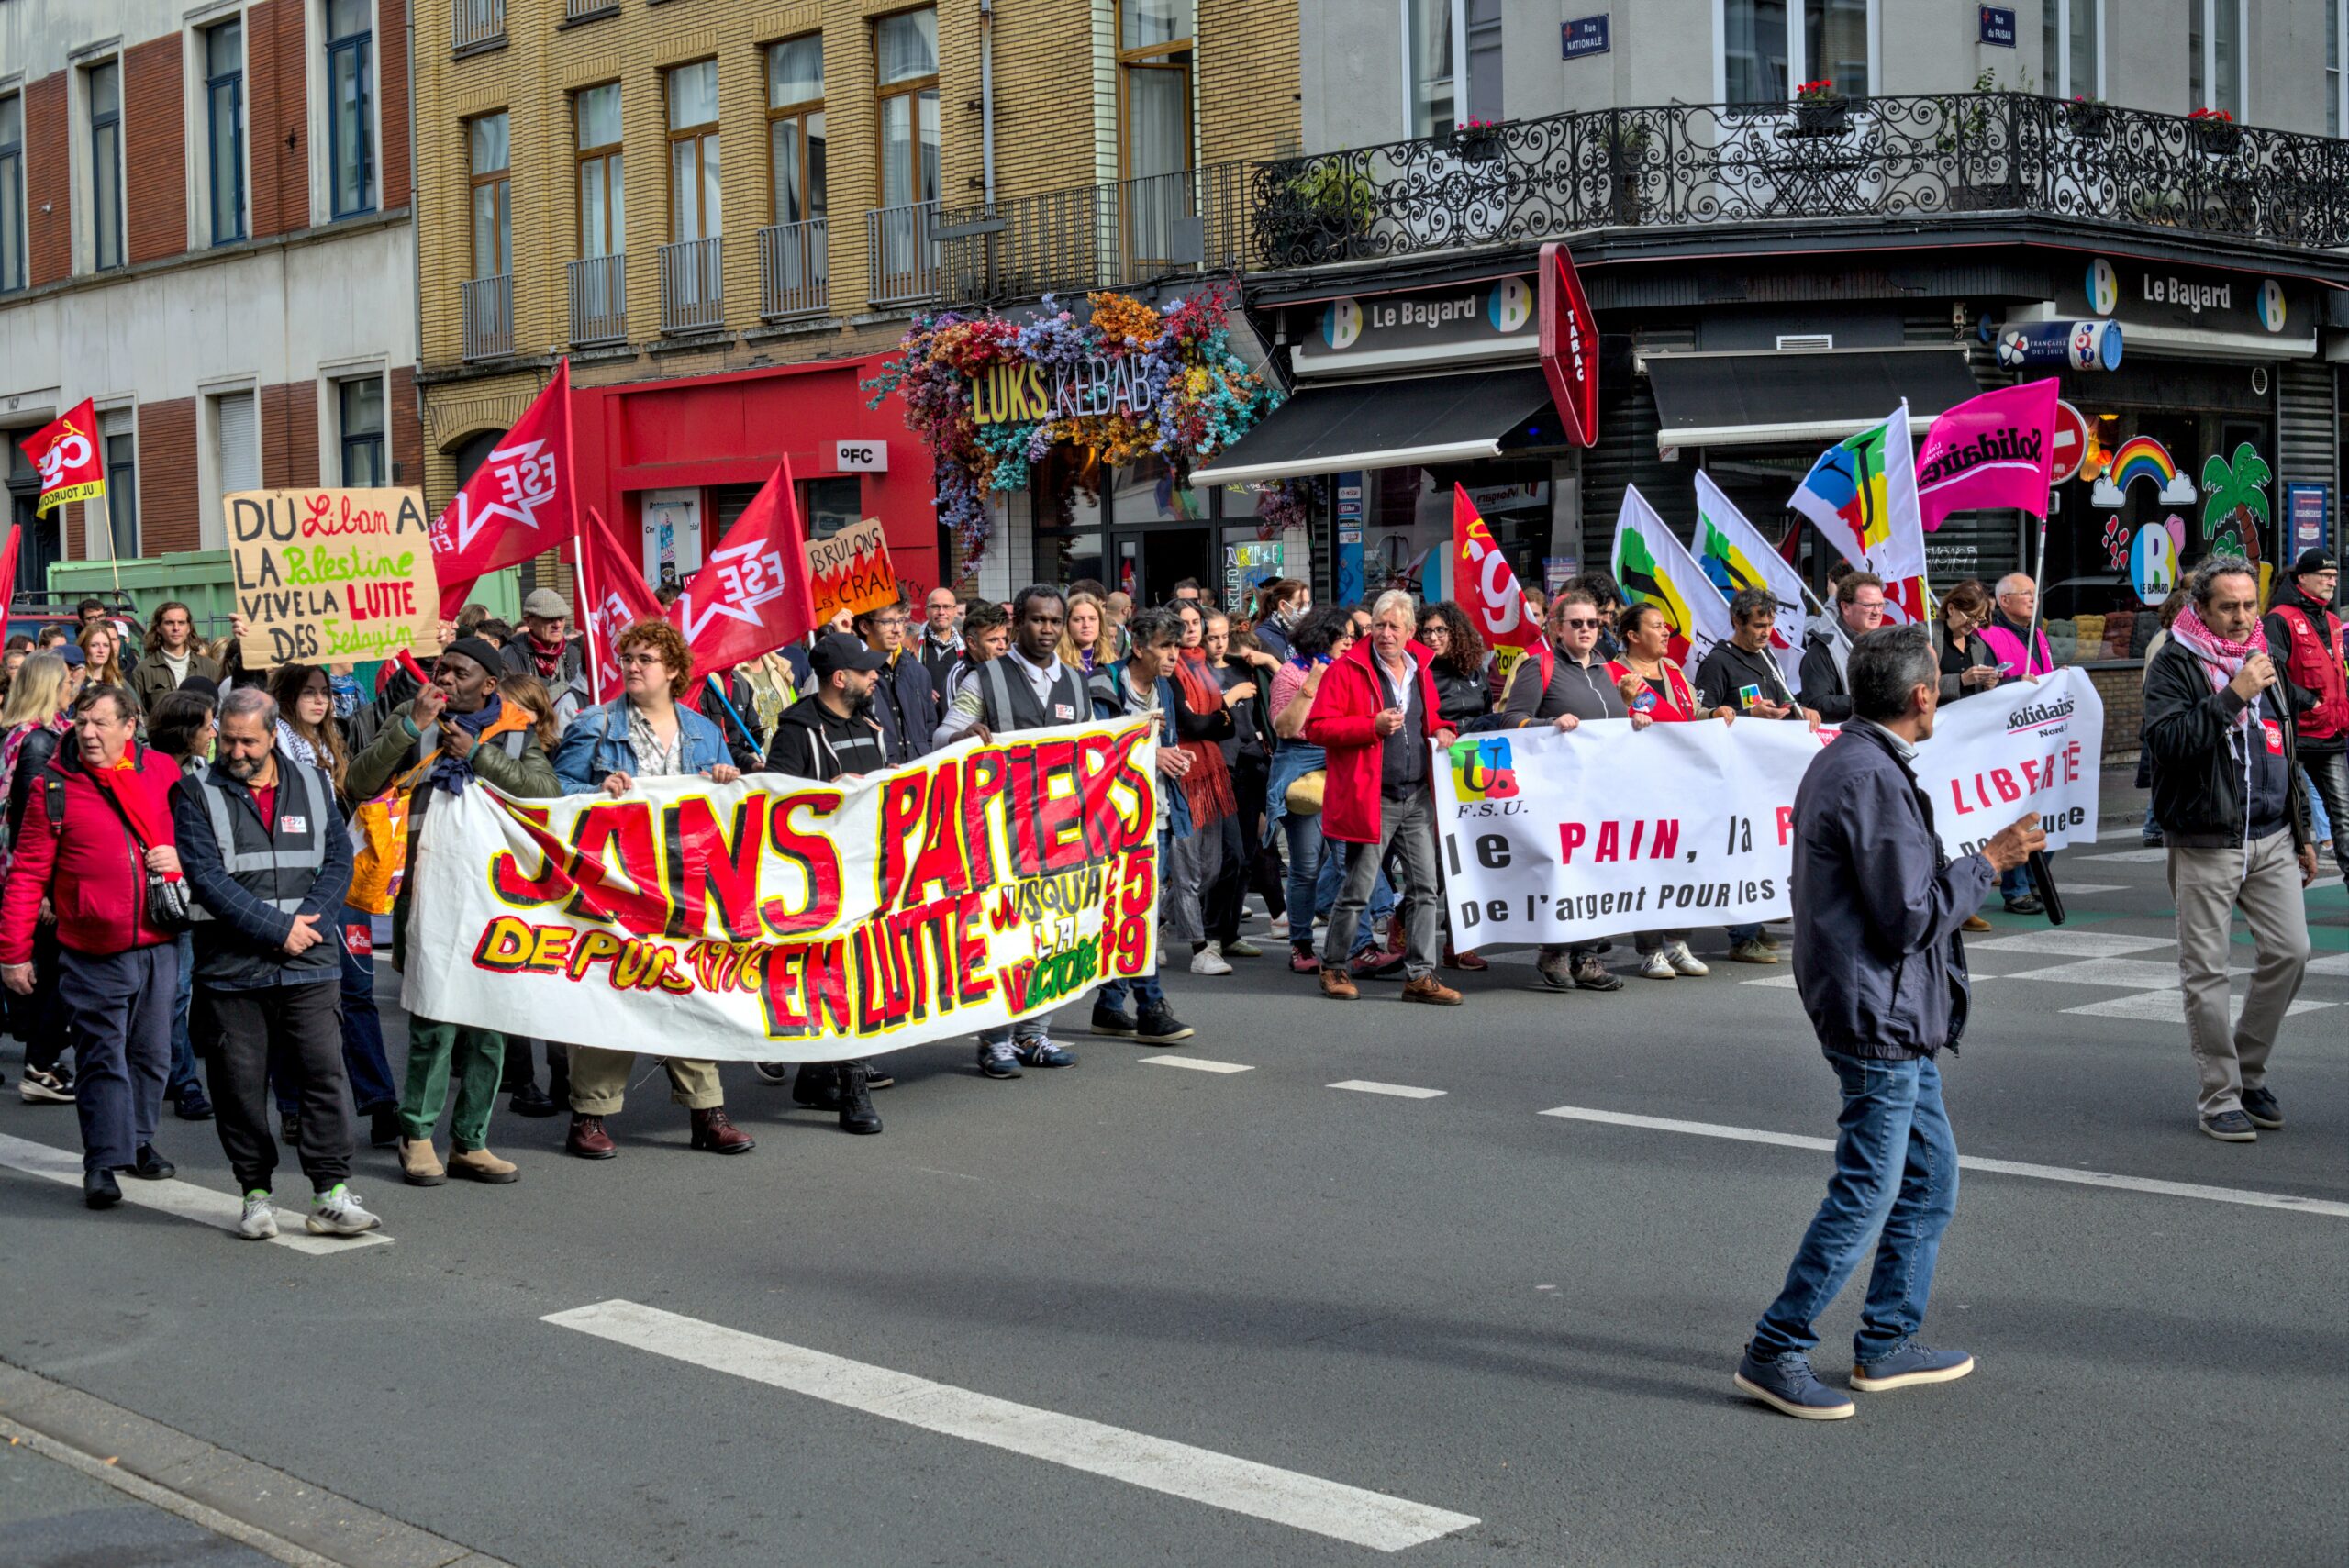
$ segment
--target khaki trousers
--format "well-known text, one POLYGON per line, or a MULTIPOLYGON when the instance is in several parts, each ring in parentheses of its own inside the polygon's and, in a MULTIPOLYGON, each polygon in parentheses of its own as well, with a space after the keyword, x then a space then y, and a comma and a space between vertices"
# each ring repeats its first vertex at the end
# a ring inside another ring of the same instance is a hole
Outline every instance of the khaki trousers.
POLYGON ((2180 975, 2190 1046, 2199 1074, 2199 1113, 2205 1118, 2241 1108, 2242 1091, 2264 1087, 2266 1065, 2280 1025, 2301 984, 2310 951, 2300 873, 2291 833, 2285 829, 2242 848, 2169 848, 2166 876, 2176 904, 2180 975), (2251 986, 2239 1022, 2230 1025, 2228 967, 2232 912, 2240 907, 2254 941, 2251 986))
MULTIPOLYGON (((570 1109, 582 1115, 612 1116, 621 1112, 628 1082, 637 1058, 636 1053, 575 1045, 570 1048, 570 1109)), ((664 1063, 671 1084, 673 1101, 693 1111, 721 1107, 725 1099, 715 1062, 669 1057, 664 1063)))

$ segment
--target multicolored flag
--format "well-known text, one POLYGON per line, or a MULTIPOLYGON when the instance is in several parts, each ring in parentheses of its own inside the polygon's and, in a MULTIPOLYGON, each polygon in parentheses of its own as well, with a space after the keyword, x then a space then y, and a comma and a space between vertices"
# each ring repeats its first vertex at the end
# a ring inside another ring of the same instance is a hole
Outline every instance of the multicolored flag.
POLYGON ((2059 380, 2050 377, 1984 393, 1950 409, 1932 421, 1917 457, 1917 477, 1923 528, 1933 531, 1950 511, 2015 506, 2037 517, 2046 516, 2054 454, 2053 434, 2057 417, 2059 380))
POLYGON ((430 534, 441 594, 441 617, 453 618, 482 575, 533 558, 573 539, 578 531, 578 497, 573 478, 568 359, 432 525, 430 534))
POLYGON ((1858 433, 1823 452, 1787 504, 1813 522, 1824 538, 1852 564, 1880 576, 1887 583, 1887 620, 1922 619, 1925 597, 1922 581, 1926 567, 1914 451, 1906 401, 1881 424, 1858 433))
POLYGON ((41 486, 35 515, 38 518, 62 504, 102 496, 105 493, 104 460, 98 438, 94 399, 87 399, 20 443, 20 447, 39 475, 41 486))
POLYGON ((672 605, 668 615, 686 638, 698 673, 723 672, 808 633, 814 623, 803 529, 787 464, 780 465, 672 605))
POLYGON ((616 698, 621 689, 616 645, 618 633, 640 619, 665 619, 663 610, 639 567, 596 509, 589 506, 576 557, 574 616, 585 642, 594 701, 600 704, 616 698))
POLYGON ((1689 669, 1718 641, 1726 639, 1732 631, 1725 602, 1703 569, 1635 488, 1628 485, 1620 507, 1611 560, 1613 573, 1629 604, 1646 603, 1657 605, 1672 626, 1669 657, 1689 669))
POLYGON ((1726 600, 1743 590, 1755 589, 1769 593, 1777 605, 1777 617, 1771 633, 1770 648, 1790 691, 1798 686, 1805 615, 1803 589, 1799 576, 1708 475, 1700 470, 1695 480, 1698 520, 1693 543, 1699 565, 1726 600))

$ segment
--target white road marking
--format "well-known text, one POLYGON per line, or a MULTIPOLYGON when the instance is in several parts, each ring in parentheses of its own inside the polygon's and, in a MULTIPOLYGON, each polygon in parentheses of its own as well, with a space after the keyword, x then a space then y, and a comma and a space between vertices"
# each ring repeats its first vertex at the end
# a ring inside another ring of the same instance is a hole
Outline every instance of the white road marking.
POLYGON ((2073 858, 2085 862, 2143 863, 2164 862, 2167 858, 2166 848, 2152 848, 2080 855, 2073 858))
POLYGON ((678 1361, 799 1394, 885 1418, 1380 1551, 1397 1552, 1478 1524, 1476 1518, 1002 1399, 621 1300, 613 1300, 545 1316, 542 1321, 678 1361))
POLYGON ((2307 967, 2307 973, 2324 975, 2341 975, 2349 974, 2349 952, 2340 952, 2311 959, 2307 967))
POLYGON ((1796 989, 1798 983, 1796 977, 1792 973, 1785 973, 1741 982, 1743 985, 1791 989, 1796 989))
MULTIPOLYGON (((2349 1218, 2349 1203, 2299 1195, 2129 1176, 1962 1154, 1959 1164, 1965 1169, 2075 1184, 2349 1218)), ((1831 1152, 1836 1144, 1832 1139, 1629 1114, 1576 1106, 1562 1106, 1538 1113, 1542 1116, 1831 1152)))
POLYGON ((2131 890, 2127 884, 2075 884, 2067 879, 2059 883, 2059 891, 2065 895, 2087 895, 2131 890))
POLYGON ((2176 960, 2165 962, 2098 957, 2040 969, 2029 969, 1996 977, 2001 982, 2025 980, 2132 989, 2177 989, 2180 973, 2176 960))
POLYGON ((1347 1080, 1325 1085, 1331 1089, 1352 1091, 1409 1099, 1429 1099, 1444 1096, 1448 1092, 1442 1090, 1359 1080, 1347 1080))
POLYGON ((2086 958, 2108 958, 2174 945, 2174 938, 2108 933, 2091 930, 2054 928, 2045 930, 1968 940, 1967 952, 2012 951, 2086 958))
POLYGON ((1237 1073, 1253 1070, 1252 1066, 1177 1054, 1163 1054, 1136 1059, 1142 1062, 1182 1068, 1214 1073, 1237 1073))
MULTIPOLYGON (((241 1218, 241 1197, 174 1179, 154 1183, 123 1175, 117 1178, 125 1204, 156 1210, 233 1232, 241 1218)), ((0 1165, 79 1189, 83 1175, 81 1153, 0 1134, 0 1165)), ((281 1207, 276 1209, 282 1231, 273 1244, 314 1256, 349 1251, 355 1248, 390 1243, 394 1240, 380 1229, 348 1238, 312 1235, 306 1229, 303 1212, 281 1207)))
MULTIPOLYGON (((2155 989, 2062 1009, 2066 1014, 2118 1018, 2185 1026, 2183 991, 2175 986, 2165 989, 2155 989)), ((2288 1018, 2336 1006, 2335 1003, 2298 998, 2288 1007, 2288 1018)), ((2243 995, 2230 995, 2229 1003, 2230 1018, 2239 1019, 2244 1004, 2243 995)))

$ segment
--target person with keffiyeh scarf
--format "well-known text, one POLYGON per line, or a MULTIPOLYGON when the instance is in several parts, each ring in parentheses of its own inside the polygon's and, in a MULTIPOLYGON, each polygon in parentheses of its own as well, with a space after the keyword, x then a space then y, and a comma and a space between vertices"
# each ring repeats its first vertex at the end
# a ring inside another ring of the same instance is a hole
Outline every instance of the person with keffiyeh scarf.
POLYGON ((2283 1124, 2279 1102, 2266 1084, 2266 1063, 2277 1032, 2301 984, 2310 950, 2302 890, 2315 874, 2316 861, 2291 706, 2261 629, 2256 570, 2240 557, 2215 557, 2195 568, 2187 604, 2145 672, 2143 738, 2151 765, 2153 809, 2165 835, 2186 1020, 2199 1078, 2197 1115, 2200 1130, 2220 1141, 2248 1142, 2283 1124), (2240 908, 2255 944, 2252 983, 2239 1020, 2230 1024, 2228 975, 2232 914, 2240 908))
POLYGON ((1181 618, 1184 629, 1179 657, 1172 673, 1178 704, 1173 716, 1177 748, 1193 759, 1181 782, 1192 827, 1188 837, 1172 841, 1165 879, 1167 931, 1170 940, 1191 942, 1193 973, 1216 976, 1231 973, 1224 945, 1238 937, 1243 865, 1234 788, 1220 742, 1236 729, 1230 709, 1252 695, 1252 686, 1225 689, 1208 661, 1203 642, 1204 622, 1196 604, 1186 601, 1170 606, 1181 618))

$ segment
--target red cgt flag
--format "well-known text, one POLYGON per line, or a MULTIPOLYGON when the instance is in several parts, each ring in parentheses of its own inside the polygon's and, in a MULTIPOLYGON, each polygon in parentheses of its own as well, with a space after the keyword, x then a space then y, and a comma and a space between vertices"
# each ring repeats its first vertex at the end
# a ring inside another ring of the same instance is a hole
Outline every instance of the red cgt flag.
POLYGON ((723 672, 808 633, 814 623, 803 530, 786 463, 778 468, 687 584, 668 613, 692 648, 697 673, 723 672))
POLYGON ((1504 553, 1463 486, 1454 484, 1453 596, 1488 647, 1528 648, 1542 641, 1542 629, 1504 553))
POLYGON ((35 514, 37 517, 65 503, 96 497, 105 494, 104 466, 93 399, 87 399, 21 443, 21 449, 39 473, 41 488, 35 514))
POLYGON ((568 360, 431 526, 430 535, 441 593, 441 617, 453 618, 482 575, 530 559, 569 539, 576 531, 577 495, 573 467, 568 360))
POLYGON ((0 606, 11 602, 17 587, 17 573, 22 528, 11 527, 6 545, 0 548, 0 606))
POLYGON ((662 608, 639 569, 600 514, 591 506, 578 552, 575 581, 575 617, 586 642, 594 700, 597 705, 613 699, 621 690, 615 642, 620 631, 640 619, 664 619, 662 608))

